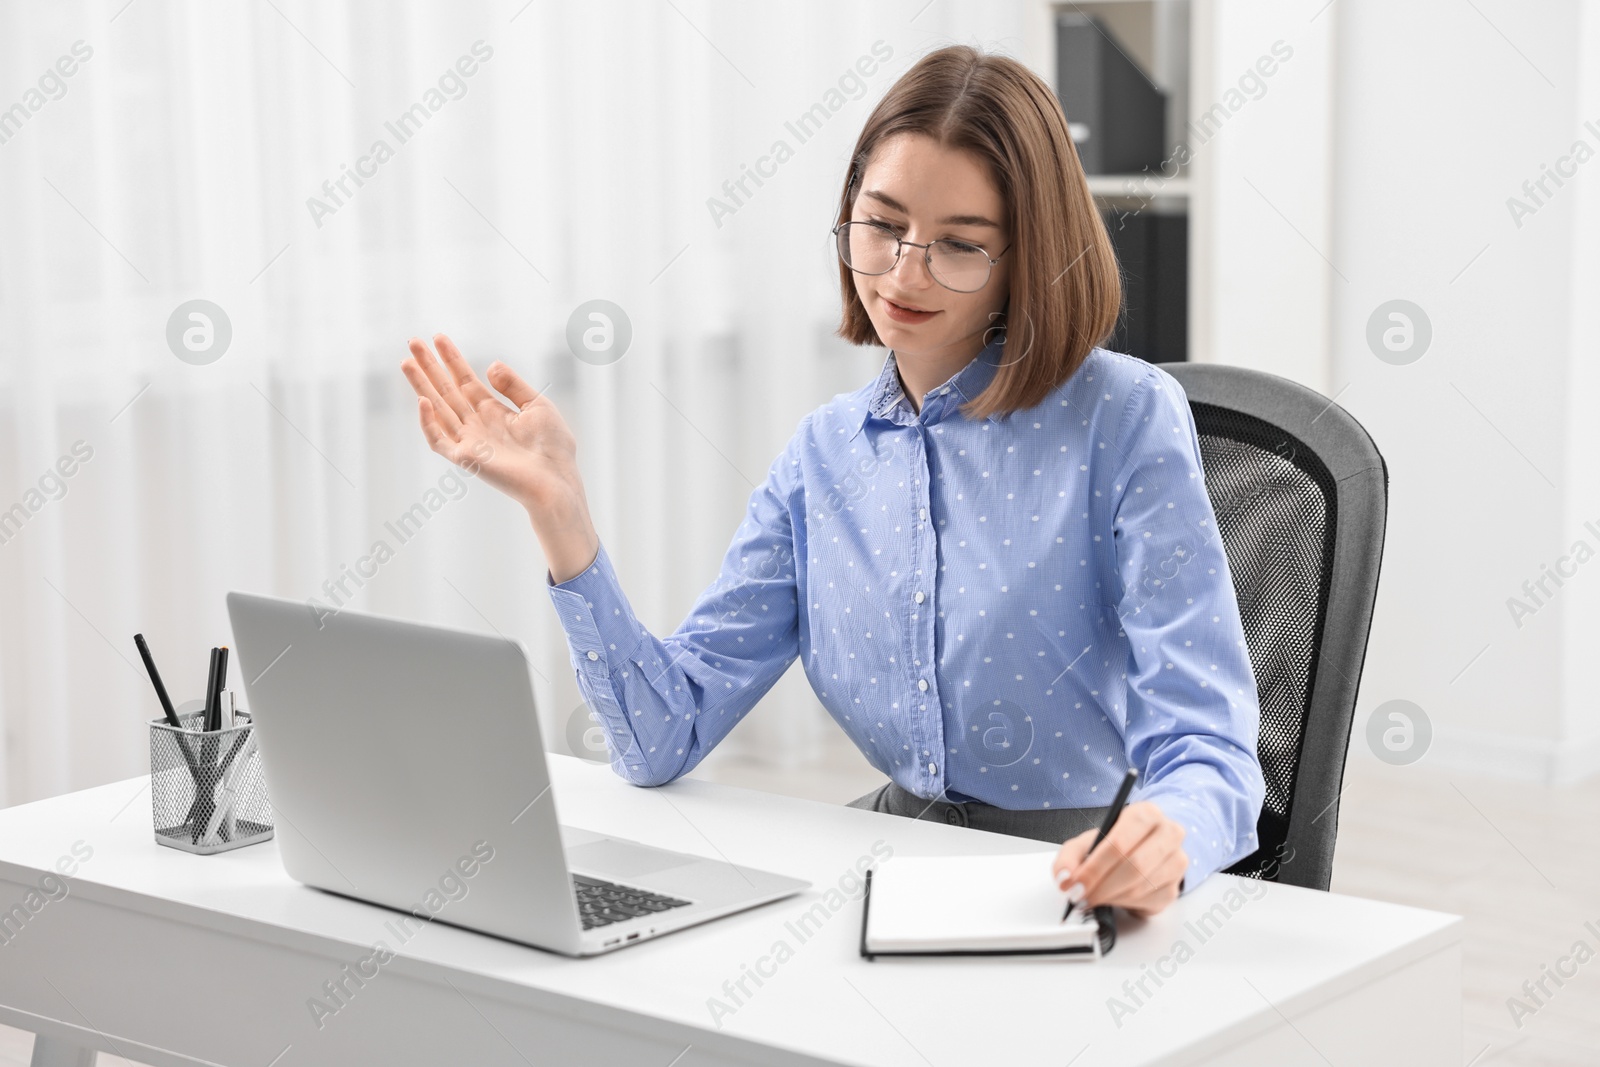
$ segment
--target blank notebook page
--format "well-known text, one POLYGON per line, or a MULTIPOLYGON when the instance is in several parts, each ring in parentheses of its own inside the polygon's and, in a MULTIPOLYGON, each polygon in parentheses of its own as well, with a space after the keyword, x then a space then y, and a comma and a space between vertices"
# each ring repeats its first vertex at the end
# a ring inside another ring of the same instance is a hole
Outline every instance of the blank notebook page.
POLYGON ((918 857, 898 855, 873 870, 866 936, 873 951, 919 950, 1053 948, 1094 944, 1098 927, 1091 912, 1077 907, 1065 924, 1061 920, 1067 896, 1056 887, 1051 868, 1057 853, 1053 850, 1004 855, 918 857))

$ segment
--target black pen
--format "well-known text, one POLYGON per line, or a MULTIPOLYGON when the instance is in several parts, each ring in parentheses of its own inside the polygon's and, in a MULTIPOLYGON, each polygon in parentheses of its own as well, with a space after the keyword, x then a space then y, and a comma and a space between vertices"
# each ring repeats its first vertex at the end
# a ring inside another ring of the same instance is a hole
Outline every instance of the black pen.
POLYGON ((217 676, 215 684, 215 720, 211 728, 218 731, 223 728, 222 716, 223 712, 223 693, 227 687, 227 678, 229 663, 229 646, 219 646, 217 676))
POLYGON ((217 700, 217 683, 220 649, 214 646, 210 653, 208 676, 204 693, 205 702, 201 728, 204 732, 218 728, 212 723, 219 712, 217 700))
POLYGON ((157 695, 168 724, 181 729, 181 723, 157 669, 142 633, 134 635, 134 640, 157 695))
MULTIPOLYGON (((1096 837, 1085 855, 1085 860, 1109 833, 1124 807, 1128 796, 1138 776, 1137 770, 1129 767, 1114 800, 1096 837)), ((1070 916, 1075 902, 1069 900, 1062 918, 1063 923, 1070 916)))
MULTIPOLYGON (((134 640, 156 692, 168 724, 176 729, 183 730, 182 723, 172 703, 154 662, 153 657, 142 634, 135 634, 134 640)), ((192 822, 200 801, 200 791, 203 778, 197 758, 186 743, 181 734, 176 734, 174 739, 195 784, 196 796, 185 819, 185 826, 192 822)))
MULTIPOLYGON (((183 727, 160 676, 148 646, 142 634, 135 634, 134 640, 162 707, 166 721, 170 726, 181 730, 183 727)), ((201 777, 199 767, 195 757, 181 736, 175 736, 175 740, 190 772, 198 787, 201 777)))
MULTIPOLYGON (((215 802, 210 794, 215 787, 215 766, 217 759, 217 744, 214 738, 201 736, 198 764, 205 769, 203 774, 197 774, 195 795, 186 820, 192 830, 192 844, 197 842, 215 802)), ((220 703, 217 686, 219 675, 220 649, 214 646, 211 650, 199 729, 206 734, 218 729, 217 721, 220 717, 220 703)))

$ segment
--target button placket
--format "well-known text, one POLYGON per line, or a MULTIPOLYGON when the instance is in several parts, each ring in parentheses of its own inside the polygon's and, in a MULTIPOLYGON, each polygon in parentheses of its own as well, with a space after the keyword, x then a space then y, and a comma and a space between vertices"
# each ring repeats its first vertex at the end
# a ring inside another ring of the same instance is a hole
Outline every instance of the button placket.
MULTIPOLYGON (((917 672, 911 735, 918 751, 939 752, 943 746, 942 718, 934 669, 935 663, 935 620, 933 612, 927 609, 928 593, 937 574, 937 535, 930 517, 930 489, 931 481, 926 427, 919 422, 916 439, 916 468, 912 473, 917 514, 912 541, 913 573, 908 576, 912 590, 908 609, 913 657, 912 667, 917 672)), ((938 780, 938 766, 932 760, 919 763, 919 770, 935 785, 938 780)))

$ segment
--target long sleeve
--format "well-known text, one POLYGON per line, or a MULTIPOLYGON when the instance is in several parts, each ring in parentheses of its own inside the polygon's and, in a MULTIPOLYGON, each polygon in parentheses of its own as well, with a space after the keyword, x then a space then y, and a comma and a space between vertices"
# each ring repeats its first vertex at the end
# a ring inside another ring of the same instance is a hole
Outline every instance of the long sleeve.
POLYGON ((703 591, 683 623, 668 638, 658 638, 640 624, 620 586, 603 542, 590 568, 566 582, 546 584, 567 636, 578 687, 605 731, 613 769, 634 785, 662 785, 692 770, 776 683, 798 655, 798 605, 792 504, 797 501, 799 443, 811 420, 809 415, 750 497, 747 512, 724 556, 718 577, 703 591))
POLYGON ((1186 829, 1183 847, 1190 861, 1182 892, 1192 891, 1210 875, 1253 852, 1265 788, 1257 753, 1260 714, 1256 685, 1225 553, 1204 481, 1197 436, 1187 399, 1176 379, 1155 368, 1133 387, 1118 435, 1120 468, 1111 489, 1116 570, 1122 584, 1116 608, 1129 644, 1125 738, 1129 760, 1142 776, 1131 800, 1150 800, 1186 829))

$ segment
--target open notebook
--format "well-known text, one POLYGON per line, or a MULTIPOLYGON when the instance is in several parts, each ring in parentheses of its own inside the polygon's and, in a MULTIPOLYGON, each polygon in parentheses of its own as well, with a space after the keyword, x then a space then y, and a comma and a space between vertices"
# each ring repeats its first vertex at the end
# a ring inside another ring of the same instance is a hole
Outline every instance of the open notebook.
POLYGON ((1066 895, 1055 887, 1051 872, 1054 850, 1015 854, 918 857, 900 855, 866 872, 860 954, 869 959, 881 955, 1051 955, 1095 959, 1110 951, 1115 939, 1115 926, 1110 906, 1089 911, 1079 908, 1063 923, 1066 895))

